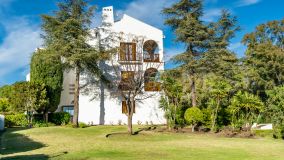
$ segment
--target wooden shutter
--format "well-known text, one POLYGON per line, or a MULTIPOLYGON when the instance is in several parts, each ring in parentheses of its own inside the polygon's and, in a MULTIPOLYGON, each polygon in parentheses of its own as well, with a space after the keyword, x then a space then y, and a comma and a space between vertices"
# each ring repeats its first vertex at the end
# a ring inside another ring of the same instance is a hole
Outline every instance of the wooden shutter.
POLYGON ((127 114, 127 106, 126 101, 122 101, 122 112, 123 114, 127 114))
POLYGON ((132 44, 132 60, 135 61, 136 61, 136 43, 132 43, 131 46, 132 44))
MULTIPOLYGON (((122 101, 122 113, 124 114, 128 114, 127 109, 127 105, 126 101, 122 101)), ((136 108, 135 110, 136 106, 134 101, 134 106, 133 111, 134 109, 133 113, 135 113, 136 108)))
POLYGON ((121 61, 125 61, 126 59, 126 53, 125 53, 127 45, 125 44, 127 43, 120 43, 120 59, 121 61))

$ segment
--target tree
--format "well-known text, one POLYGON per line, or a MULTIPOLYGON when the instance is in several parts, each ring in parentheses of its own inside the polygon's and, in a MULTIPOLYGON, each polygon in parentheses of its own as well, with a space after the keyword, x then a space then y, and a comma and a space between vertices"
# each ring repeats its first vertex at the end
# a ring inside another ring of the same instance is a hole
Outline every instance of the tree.
POLYGON ((270 121, 272 122, 274 127, 274 131, 276 135, 278 134, 277 131, 282 129, 283 131, 284 123, 284 86, 278 86, 280 87, 275 87, 271 90, 266 91, 267 96, 268 94, 267 107, 265 113, 267 117, 270 117, 270 121))
POLYGON ((0 98, 0 113, 4 113, 9 111, 10 109, 10 104, 7 98, 0 98))
POLYGON ((245 125, 250 128, 252 124, 257 118, 260 113, 264 111, 264 105, 260 98, 259 97, 254 95, 247 92, 246 92, 238 91, 231 100, 231 105, 230 103, 229 109, 232 115, 232 123, 233 127, 245 125))
POLYGON ((249 81, 251 87, 254 93, 259 95, 264 101, 266 98, 265 90, 272 90, 275 86, 279 86, 283 85, 284 81, 284 40, 283 36, 284 32, 284 19, 279 21, 271 21, 261 25, 257 26, 254 32, 245 35, 243 39, 243 43, 247 46, 246 56, 244 62, 250 70, 250 74, 249 81))
POLYGON ((236 72, 238 65, 238 60, 235 54, 228 49, 230 42, 230 41, 234 36, 235 38, 235 33, 240 30, 240 28, 237 24, 238 22, 236 17, 232 16, 230 12, 226 10, 222 10, 221 16, 220 17, 217 22, 211 22, 208 27, 212 33, 210 37, 210 46, 211 46, 203 55, 200 61, 201 61, 200 64, 204 73, 203 74, 213 73, 218 76, 228 79, 232 80, 236 80, 235 77, 236 72))
POLYGON ((171 72, 176 72, 174 71, 167 71, 163 73, 162 78, 162 88, 165 94, 166 95, 162 97, 160 101, 160 108, 162 108, 165 112, 165 116, 167 120, 167 124, 170 129, 173 128, 175 128, 177 124, 177 120, 178 114, 177 116, 177 111, 181 105, 181 99, 183 95, 183 87, 181 83, 176 80, 171 72))
POLYGON ((195 107, 190 107, 192 108, 188 108, 185 113, 184 116, 184 117, 188 124, 192 125, 192 132, 194 132, 195 128, 198 124, 199 123, 203 122, 204 119, 202 111, 199 108, 195 107))
MULTIPOLYGON (((122 101, 123 113, 127 115, 128 121, 128 133, 133 135, 132 122, 132 118, 135 111, 135 106, 144 100, 155 96, 157 92, 161 90, 161 86, 159 80, 159 69, 162 64, 159 59, 159 62, 155 62, 154 59, 146 63, 142 63, 142 54, 138 52, 144 49, 143 47, 146 42, 144 42, 144 37, 134 35, 130 34, 124 34, 119 38, 120 42, 132 42, 130 48, 129 44, 121 43, 119 51, 119 56, 113 56, 115 57, 119 57, 119 59, 113 58, 111 62, 114 72, 114 79, 112 82, 113 88, 116 89, 117 95, 121 97, 122 101), (127 50, 128 53, 124 52, 127 50), (125 49, 127 46, 129 48, 125 49)), ((148 49, 152 47, 157 47, 149 44, 148 49)))
POLYGON ((23 103, 25 108, 24 109, 26 112, 28 116, 28 121, 32 126, 33 118, 33 114, 37 111, 42 108, 46 108, 47 105, 48 107, 49 102, 49 98, 48 100, 47 95, 46 86, 42 84, 30 82, 27 82, 27 88, 26 92, 22 93, 25 95, 19 95, 21 96, 25 96, 26 100, 27 101, 21 102, 23 103))
POLYGON ((59 56, 57 57, 53 56, 52 58, 48 57, 54 52, 56 52, 49 49, 38 49, 33 55, 31 61, 30 71, 31 77, 31 82, 43 84, 45 84, 46 89, 47 93, 46 97, 49 99, 49 104, 42 108, 42 112, 44 113, 44 118, 47 123, 48 121, 48 112, 52 112, 56 110, 59 104, 60 100, 63 78, 63 70, 61 62, 61 58, 59 56))
POLYGON ((44 33, 45 46, 55 51, 53 55, 56 57, 60 57, 63 58, 63 65, 65 70, 72 69, 75 73, 75 84, 74 105, 74 109, 73 124, 78 126, 79 104, 80 82, 80 74, 84 71, 88 72, 94 76, 101 77, 102 75, 98 65, 99 61, 105 58, 102 53, 101 55, 97 49, 92 46, 88 43, 88 40, 92 39, 90 27, 91 22, 93 13, 95 6, 89 6, 85 0, 67 0, 58 4, 59 10, 55 12, 55 16, 44 15, 42 16, 43 22, 42 26, 44 33))
POLYGON ((220 110, 221 102, 224 98, 228 97, 229 93, 232 88, 232 87, 228 82, 223 79, 219 77, 213 77, 207 81, 209 89, 209 93, 210 97, 209 105, 212 109, 211 115, 212 121, 211 126, 211 130, 212 132, 215 128, 216 120, 218 116, 218 111, 220 110))
POLYGON ((211 32, 208 28, 200 19, 203 13, 202 6, 202 2, 199 0, 181 0, 170 7, 163 10, 163 12, 167 17, 165 24, 169 25, 174 31, 176 35, 176 41, 185 44, 186 48, 186 51, 174 57, 174 61, 183 65, 181 65, 182 70, 186 73, 190 80, 191 84, 190 83, 191 93, 192 105, 193 107, 197 106, 196 85, 196 81, 197 75, 200 71, 199 64, 199 60, 203 53, 204 54, 209 47, 209 40, 211 32))

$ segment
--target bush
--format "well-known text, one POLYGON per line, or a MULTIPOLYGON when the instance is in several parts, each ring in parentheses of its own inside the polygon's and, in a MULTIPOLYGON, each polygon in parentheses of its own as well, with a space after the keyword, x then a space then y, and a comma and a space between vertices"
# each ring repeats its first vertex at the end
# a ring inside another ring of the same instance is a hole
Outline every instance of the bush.
POLYGON ((273 130, 254 130, 256 136, 265 137, 271 137, 269 138, 273 137, 273 130))
POLYGON ((192 132, 194 132, 194 128, 198 123, 202 123, 204 121, 204 117, 202 112, 199 108, 195 107, 190 107, 192 108, 188 108, 185 113, 184 116, 185 119, 188 124, 193 125, 192 130, 192 132))
POLYGON ((49 118, 49 122, 54 123, 56 125, 65 125, 69 123, 71 118, 70 114, 66 112, 56 112, 51 114, 50 114, 49 118))
POLYGON ((90 127, 88 125, 82 122, 79 122, 79 128, 85 128, 90 127))
POLYGON ((280 127, 275 126, 273 132, 273 138, 278 139, 284 139, 284 126, 278 126, 280 127))
POLYGON ((16 114, 14 115, 6 115, 5 118, 5 126, 8 127, 19 126, 24 127, 28 126, 28 122, 27 118, 25 114, 16 114))
POLYGON ((55 124, 51 123, 47 123, 43 121, 36 121, 33 123, 33 127, 37 128, 40 127, 46 127, 55 126, 55 124))

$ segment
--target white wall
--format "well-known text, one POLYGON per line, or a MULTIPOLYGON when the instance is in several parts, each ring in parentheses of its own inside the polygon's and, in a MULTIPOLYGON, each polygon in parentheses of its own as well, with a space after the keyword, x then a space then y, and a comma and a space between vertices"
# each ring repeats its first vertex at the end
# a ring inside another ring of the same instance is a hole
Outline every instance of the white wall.
MULTIPOLYGON (((97 82, 81 90, 79 100, 79 121, 82 122, 92 124, 118 124, 119 120, 126 124, 127 122, 127 116, 122 113, 122 108, 121 99, 118 95, 114 95, 114 92, 109 90, 104 86, 97 82)), ((144 23, 131 17, 125 14, 120 21, 113 23, 111 30, 116 33, 133 34, 137 36, 142 36, 147 38, 144 40, 152 40, 156 41, 159 47, 160 61, 163 57, 163 33, 162 31, 144 23)), ((155 96, 142 101, 141 103, 136 103, 136 112, 133 117, 133 122, 135 125, 139 121, 145 124, 146 122, 156 124, 165 124, 164 112, 159 108, 159 103, 160 93, 155 91, 155 96)), ((69 95, 69 91, 68 88, 70 83, 74 83, 74 73, 70 72, 71 73, 64 73, 64 79, 63 86, 64 90, 62 92, 60 106, 65 105, 70 105, 71 101, 74 99, 74 95, 69 95)), ((92 78, 87 75, 81 75, 80 84, 83 85, 92 78)), ((111 10, 103 11, 103 14, 113 16, 113 13, 108 12, 111 10)), ((164 64, 160 62, 158 70, 164 70, 164 64)), ((142 67, 146 70, 149 63, 143 63, 142 67)), ((94 40, 90 40, 90 44, 95 45, 98 41, 94 40)), ((105 18, 108 23, 113 21, 113 18, 105 18)), ((112 71, 105 71, 108 73, 113 75, 112 71)), ((107 7, 107 9, 111 9, 113 12, 113 7, 107 7)))

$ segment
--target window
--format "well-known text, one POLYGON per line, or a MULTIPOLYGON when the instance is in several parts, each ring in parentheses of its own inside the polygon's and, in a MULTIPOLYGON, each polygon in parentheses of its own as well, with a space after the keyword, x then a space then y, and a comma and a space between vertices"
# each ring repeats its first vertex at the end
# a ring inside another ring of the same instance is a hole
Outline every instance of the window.
POLYGON ((136 61, 136 43, 120 43, 120 60, 123 61, 136 61))
MULTIPOLYGON (((128 114, 127 109, 127 105, 126 101, 122 101, 122 113, 124 114, 128 114)), ((133 107, 134 111, 133 113, 135 113, 135 107, 136 109, 135 103, 134 101, 134 109, 133 107)))
POLYGON ((154 68, 150 68, 146 70, 144 76, 144 90, 147 91, 160 91, 161 89, 159 81, 158 83, 159 77, 158 70, 154 68))
POLYGON ((128 90, 132 89, 131 87, 133 86, 134 80, 134 72, 132 71, 121 71, 121 81, 119 87, 120 89, 125 91, 128 90))
POLYGON ((144 58, 144 62, 159 62, 159 51, 158 44, 153 40, 149 40, 145 42, 143 46, 143 52, 144 58))
POLYGON ((72 116, 74 115, 74 106, 63 106, 62 108, 63 112, 67 112, 68 113, 72 116))

